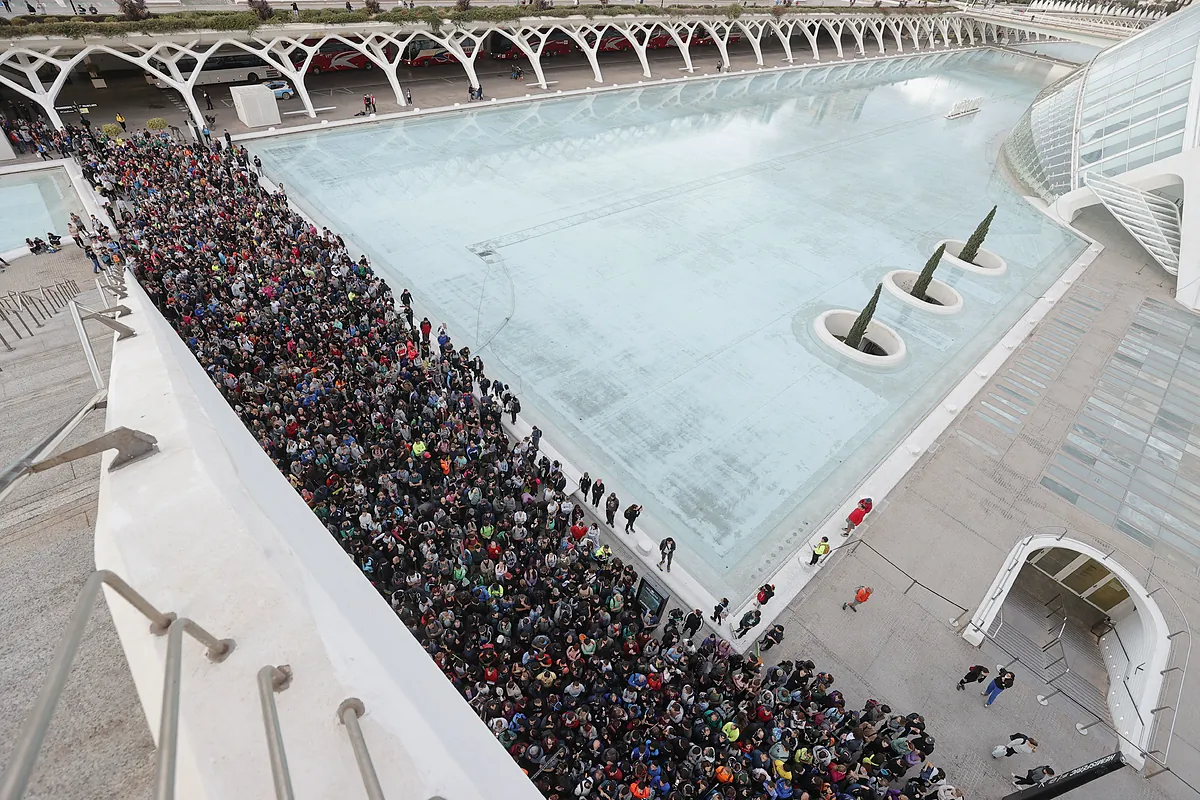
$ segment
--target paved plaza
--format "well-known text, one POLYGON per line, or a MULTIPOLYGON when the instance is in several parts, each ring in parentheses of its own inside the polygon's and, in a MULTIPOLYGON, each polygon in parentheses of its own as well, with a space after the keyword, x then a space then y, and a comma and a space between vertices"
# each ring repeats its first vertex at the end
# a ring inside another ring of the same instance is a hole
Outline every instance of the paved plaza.
MULTIPOLYGON (((1153 552, 1045 488, 1040 479, 1146 300, 1174 305, 1168 289, 1174 283, 1148 262, 1138 246, 1103 212, 1087 212, 1077 225, 1086 233, 1102 236, 1109 246, 1006 365, 1013 366, 1038 347, 1038 333, 1071 312, 1072 300, 1104 307, 1014 437, 985 422, 977 413, 1002 384, 1002 370, 905 478, 861 534, 870 546, 837 554, 778 621, 787 628, 786 646, 772 660, 805 656, 837 675, 837 687, 858 702, 872 696, 898 709, 923 711, 939 745, 931 760, 944 766, 970 798, 998 798, 1012 790, 1008 774, 1047 762, 1061 771, 1115 750, 1116 738, 1097 726, 1081 737, 1073 725, 1094 720, 1065 701, 1041 707, 1034 697, 1050 690, 1018 663, 1016 685, 985 711, 978 693, 954 691, 954 685, 970 664, 1006 664, 1012 659, 987 640, 980 652, 965 642, 949 624, 960 610, 913 583, 901 570, 961 606, 974 609, 1014 543, 1032 528, 1063 526, 1120 549, 1120 556, 1151 566, 1193 620, 1200 612, 1195 570, 1153 552), (989 750, 1018 730, 1042 741, 1037 755, 994 760, 989 750), (877 593, 856 615, 840 608, 861 584, 872 584, 877 593)), ((1171 774, 1147 780, 1128 769, 1091 784, 1077 795, 1098 800, 1196 796, 1171 774)), ((1169 762, 1191 785, 1200 785, 1200 725, 1192 712, 1198 695, 1193 678, 1184 695, 1169 762)))
MULTIPOLYGON (((31 476, 6 500, 0 512, 0 639, 6 643, 0 658, 0 764, 7 764, 16 734, 45 679, 47 669, 87 576, 95 570, 92 533, 95 526, 100 457, 93 456, 31 476)), ((153 743, 104 599, 96 608, 44 746, 26 798, 108 798, 124 800, 148 796, 153 763, 153 743)), ((8 465, 70 417, 95 391, 74 324, 64 308, 34 330, 34 336, 16 339, 6 325, 2 332, 15 350, 0 350, 0 463, 8 465)), ((0 295, 71 278, 83 289, 77 300, 93 307, 98 301, 89 262, 70 241, 58 254, 18 258, 0 277, 0 295)), ((107 375, 113 334, 95 323, 88 323, 89 334, 103 373, 107 375)), ((92 413, 64 444, 64 449, 80 444, 104 431, 104 411, 92 413)))

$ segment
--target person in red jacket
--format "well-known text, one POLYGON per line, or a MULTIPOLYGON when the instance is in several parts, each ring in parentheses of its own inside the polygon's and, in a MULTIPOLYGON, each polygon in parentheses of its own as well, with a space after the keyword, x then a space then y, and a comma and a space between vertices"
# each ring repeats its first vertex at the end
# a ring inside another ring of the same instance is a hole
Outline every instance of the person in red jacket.
POLYGON ((847 536, 859 525, 863 522, 867 514, 871 512, 873 505, 872 498, 863 498, 853 510, 848 517, 846 526, 842 529, 842 535, 847 536))

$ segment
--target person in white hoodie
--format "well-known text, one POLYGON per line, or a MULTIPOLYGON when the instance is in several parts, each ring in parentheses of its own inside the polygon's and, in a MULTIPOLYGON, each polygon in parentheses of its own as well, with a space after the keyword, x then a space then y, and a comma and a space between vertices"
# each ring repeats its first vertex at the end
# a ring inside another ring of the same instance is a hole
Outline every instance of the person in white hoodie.
POLYGON ((993 758, 1010 757, 1017 754, 1031 754, 1036 751, 1038 744, 1037 740, 1025 734, 1017 732, 1011 735, 1008 743, 997 745, 992 751, 993 758))

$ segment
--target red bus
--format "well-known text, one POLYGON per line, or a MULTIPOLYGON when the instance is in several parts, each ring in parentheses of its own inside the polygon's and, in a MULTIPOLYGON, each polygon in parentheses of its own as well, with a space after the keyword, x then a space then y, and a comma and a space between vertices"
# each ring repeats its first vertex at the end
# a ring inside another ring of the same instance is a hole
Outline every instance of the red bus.
MULTIPOLYGON (((375 65, 363 54, 341 41, 332 40, 324 42, 313 56, 307 71, 308 74, 355 69, 372 70, 375 65)), ((291 56, 293 63, 297 68, 302 65, 305 55, 302 51, 294 51, 291 56)), ((312 39, 303 43, 310 46, 315 45, 319 39, 312 39)), ((394 45, 389 45, 390 53, 394 53, 394 45)))
MULTIPOLYGON (((430 39, 418 35, 406 45, 399 63, 409 66, 428 66, 440 64, 450 64, 459 63, 458 59, 442 45, 430 39)), ((474 45, 468 42, 463 44, 464 52, 470 54, 473 50, 474 45)))
MULTIPOLYGON (((621 52, 633 50, 633 45, 625 35, 609 27, 603 34, 596 52, 621 52)), ((646 45, 646 49, 660 49, 673 45, 673 40, 668 32, 660 26, 655 26, 646 45)), ((596 33, 587 33, 584 39, 592 46, 596 41, 596 33)))
MULTIPOLYGON (((485 50, 491 54, 492 58, 506 60, 526 58, 525 53, 513 43, 511 39, 497 32, 492 32, 486 41, 485 50)), ((570 54, 576 50, 574 42, 567 34, 559 30, 554 30, 550 34, 542 50, 542 57, 551 57, 570 54)), ((530 45, 536 45, 536 41, 531 41, 530 45)))

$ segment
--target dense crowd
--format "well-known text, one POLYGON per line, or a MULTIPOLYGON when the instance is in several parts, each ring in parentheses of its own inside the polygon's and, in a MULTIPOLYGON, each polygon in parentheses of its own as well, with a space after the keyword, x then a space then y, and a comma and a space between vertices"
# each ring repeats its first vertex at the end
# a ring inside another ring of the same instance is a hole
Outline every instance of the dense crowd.
POLYGON ((187 146, 159 136, 138 135, 120 142, 85 137, 79 158, 88 179, 107 197, 117 219, 119 243, 139 281, 278 467, 546 797, 561 799, 717 798, 870 800, 963 797, 929 759, 935 747, 921 714, 900 714, 873 700, 858 708, 846 702, 831 676, 804 659, 767 667, 755 655, 741 656, 715 633, 701 639, 703 613, 673 611, 663 620, 637 606, 634 594, 639 574, 612 554, 582 506, 604 504, 610 521, 619 501, 598 480, 570 486, 559 464, 543 455, 537 435, 513 442, 502 428, 502 415, 519 409, 501 381, 488 380, 482 360, 415 313, 407 289, 397 299, 364 258, 354 259, 337 233, 315 227, 290 210, 284 191, 266 191, 245 149, 222 142, 187 146))

